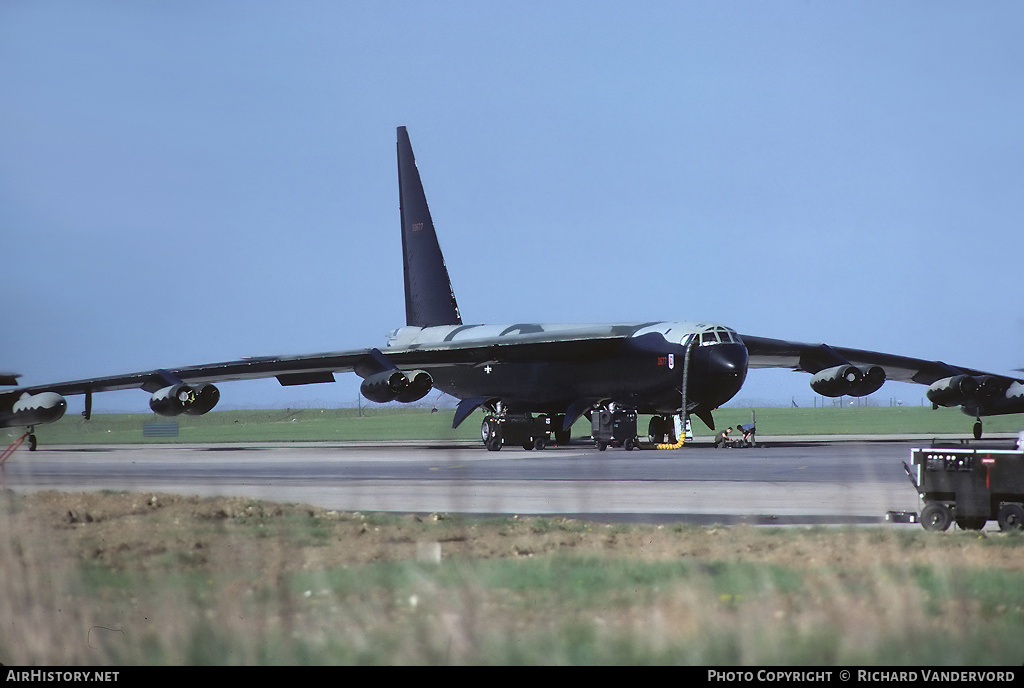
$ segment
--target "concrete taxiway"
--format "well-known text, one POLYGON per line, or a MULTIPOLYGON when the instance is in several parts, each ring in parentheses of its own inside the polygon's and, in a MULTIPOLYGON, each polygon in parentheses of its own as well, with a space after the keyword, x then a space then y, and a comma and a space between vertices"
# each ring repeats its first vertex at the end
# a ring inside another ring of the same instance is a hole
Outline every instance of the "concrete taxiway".
POLYGON ((6 465, 5 485, 15 491, 44 489, 157 491, 201 495, 235 495, 275 501, 308 503, 336 510, 476 514, 539 514, 621 521, 724 523, 882 523, 887 510, 920 510, 919 499, 902 468, 912 446, 928 446, 922 440, 834 441, 828 438, 803 439, 799 442, 776 440, 755 448, 716 449, 701 443, 676 450, 648 451, 598 450, 586 442, 536 451, 509 448, 487 453, 476 442, 404 443, 173 445, 66 446, 16 453, 6 465))

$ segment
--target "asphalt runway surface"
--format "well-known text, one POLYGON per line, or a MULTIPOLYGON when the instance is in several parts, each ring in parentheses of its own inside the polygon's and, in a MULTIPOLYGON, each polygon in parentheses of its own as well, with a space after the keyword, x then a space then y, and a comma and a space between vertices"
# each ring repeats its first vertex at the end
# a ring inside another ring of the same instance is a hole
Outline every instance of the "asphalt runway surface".
POLYGON ((886 511, 920 511, 921 503, 902 466, 912 447, 929 445, 923 440, 839 441, 822 438, 796 441, 767 441, 755 448, 718 449, 699 443, 676 450, 627 451, 611 448, 601 453, 582 439, 571 445, 535 451, 510 448, 488 453, 476 442, 254 444, 194 445, 41 446, 37 452, 17 451, 7 463, 3 479, 8 490, 118 490, 203 495, 243 496, 272 501, 306 503, 337 510, 430 513, 558 515, 601 521, 784 524, 851 524, 884 523, 886 511))

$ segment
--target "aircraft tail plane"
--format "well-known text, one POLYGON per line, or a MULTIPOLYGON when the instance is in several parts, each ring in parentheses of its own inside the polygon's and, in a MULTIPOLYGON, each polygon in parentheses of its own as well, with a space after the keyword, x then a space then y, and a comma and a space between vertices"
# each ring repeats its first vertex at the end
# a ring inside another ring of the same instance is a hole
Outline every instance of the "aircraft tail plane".
POLYGON ((406 307, 406 324, 410 326, 427 327, 445 325, 461 325, 462 321, 443 256, 441 252, 416 164, 406 126, 398 127, 397 145, 406 307))

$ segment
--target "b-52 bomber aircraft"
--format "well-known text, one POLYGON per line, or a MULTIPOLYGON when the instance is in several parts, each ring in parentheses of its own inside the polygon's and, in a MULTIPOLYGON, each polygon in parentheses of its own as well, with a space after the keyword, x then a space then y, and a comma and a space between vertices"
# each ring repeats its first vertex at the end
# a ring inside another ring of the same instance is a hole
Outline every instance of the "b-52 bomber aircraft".
MULTIPOLYGON (((452 426, 457 427, 478 407, 485 411, 480 437, 490 451, 512 443, 539 449, 553 436, 557 444, 567 443, 571 427, 582 415, 627 413, 652 415, 648 431, 652 441, 661 442, 679 432, 685 418, 692 413, 714 430, 713 411, 739 392, 750 368, 783 367, 811 374, 810 388, 824 396, 865 396, 878 390, 887 379, 928 385, 927 396, 934 406, 956 406, 977 419, 973 433, 980 438, 982 416, 1024 412, 1024 380, 940 362, 868 351, 742 335, 721 324, 672 321, 598 325, 512 323, 505 325, 464 324, 441 252, 406 128, 399 126, 397 148, 406 312, 406 325, 389 333, 384 347, 298 356, 254 358, 17 388, 0 393, 0 427, 33 427, 58 420, 67 409, 65 395, 85 395, 85 418, 90 416, 94 392, 139 388, 149 393, 151 410, 163 416, 202 415, 215 407, 221 394, 214 383, 275 376, 283 386, 333 382, 337 372, 354 372, 362 378, 361 394, 373 402, 416 402, 435 388, 459 399, 452 426)), ((0 385, 15 385, 17 375, 0 375, 0 385)))

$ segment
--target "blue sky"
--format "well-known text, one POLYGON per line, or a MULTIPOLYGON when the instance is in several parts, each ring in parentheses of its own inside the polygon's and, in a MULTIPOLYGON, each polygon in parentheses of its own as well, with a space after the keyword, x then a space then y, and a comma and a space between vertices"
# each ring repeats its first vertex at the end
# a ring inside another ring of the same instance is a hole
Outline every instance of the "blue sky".
MULTIPOLYGON (((1024 253, 1024 40, 1024 5, 1018 2, 262 2, 59 2, 6 0, 0 6, 0 227, 5 297, 0 302, 0 369, 17 371, 30 384, 279 353, 298 354, 380 345, 404 317, 394 128, 408 128, 464 319, 468 322, 602 322, 670 319, 718 321, 746 333, 938 359, 1000 373, 1024 366, 1021 260, 1024 253)), ((353 404, 359 380, 344 375, 338 384, 281 389, 274 380, 222 386, 222 406, 353 404)), ((812 404, 808 377, 786 371, 752 371, 738 399, 812 404)), ((144 391, 97 397, 97 409, 147 410, 144 391)), ((876 396, 920 403, 924 389, 890 382, 876 396)))

